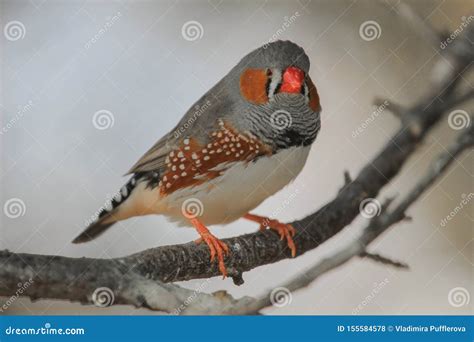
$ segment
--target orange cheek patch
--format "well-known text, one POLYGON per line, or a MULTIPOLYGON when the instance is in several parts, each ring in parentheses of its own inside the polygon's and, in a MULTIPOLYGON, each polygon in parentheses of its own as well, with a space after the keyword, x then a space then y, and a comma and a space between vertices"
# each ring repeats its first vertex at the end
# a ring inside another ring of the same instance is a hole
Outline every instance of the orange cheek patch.
POLYGON ((321 109, 319 96, 316 88, 310 77, 308 76, 309 96, 309 105, 312 110, 316 112, 320 111, 321 109))
POLYGON ((264 104, 268 102, 268 97, 266 91, 266 87, 268 78, 265 70, 259 69, 246 69, 242 74, 240 80, 240 90, 243 97, 248 101, 255 104, 264 104))

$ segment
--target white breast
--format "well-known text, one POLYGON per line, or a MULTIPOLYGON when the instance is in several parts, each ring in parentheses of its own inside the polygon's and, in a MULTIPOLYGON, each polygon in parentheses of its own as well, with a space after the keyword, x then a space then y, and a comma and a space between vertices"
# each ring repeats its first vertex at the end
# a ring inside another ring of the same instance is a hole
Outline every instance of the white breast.
POLYGON ((258 206, 261 202, 281 189, 295 178, 303 168, 310 150, 310 146, 304 147, 294 147, 280 152, 270 157, 261 157, 257 161, 248 163, 240 162, 234 163, 227 169, 223 175, 204 184, 190 188, 181 189, 165 197, 157 203, 154 209, 155 213, 164 215, 177 222, 181 225, 189 225, 188 221, 182 212, 183 203, 190 205, 199 210, 199 219, 206 225, 229 223, 241 217, 258 206))

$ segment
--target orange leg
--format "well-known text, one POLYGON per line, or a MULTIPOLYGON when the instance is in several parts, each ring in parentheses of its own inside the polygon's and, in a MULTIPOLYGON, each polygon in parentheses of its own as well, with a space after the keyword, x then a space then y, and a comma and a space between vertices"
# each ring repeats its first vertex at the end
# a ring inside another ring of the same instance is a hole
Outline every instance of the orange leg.
POLYGON ((266 217, 256 215, 248 213, 249 214, 244 215, 244 218, 258 223, 260 224, 259 230, 264 230, 268 227, 276 231, 280 234, 280 240, 286 239, 289 249, 290 247, 292 257, 296 257, 296 247, 292 237, 296 234, 295 228, 291 225, 282 223, 276 220, 270 219, 266 217))
POLYGON ((211 258, 211 262, 215 260, 216 253, 219 265, 219 269, 222 274, 224 279, 227 275, 227 271, 224 262, 224 255, 229 254, 229 249, 227 245, 212 234, 205 225, 200 222, 197 218, 191 218, 190 220, 192 224, 200 235, 202 237, 195 242, 200 244, 203 240, 207 244, 210 250, 211 258))

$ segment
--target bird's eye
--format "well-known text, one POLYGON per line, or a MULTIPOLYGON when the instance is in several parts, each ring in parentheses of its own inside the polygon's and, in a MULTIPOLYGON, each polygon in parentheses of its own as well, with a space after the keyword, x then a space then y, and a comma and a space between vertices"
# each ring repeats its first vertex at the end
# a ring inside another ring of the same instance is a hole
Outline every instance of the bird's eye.
POLYGON ((273 73, 271 69, 267 69, 267 75, 270 79, 271 78, 273 73))

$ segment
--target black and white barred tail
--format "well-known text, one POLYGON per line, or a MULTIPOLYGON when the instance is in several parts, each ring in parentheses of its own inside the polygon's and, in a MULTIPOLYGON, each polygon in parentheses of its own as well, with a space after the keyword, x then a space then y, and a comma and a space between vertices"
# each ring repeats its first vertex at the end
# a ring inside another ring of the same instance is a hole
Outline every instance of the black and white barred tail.
POLYGON ((114 213, 116 213, 120 206, 122 204, 128 199, 138 183, 138 176, 135 175, 110 199, 102 206, 94 216, 93 220, 82 233, 77 236, 72 242, 75 243, 82 243, 90 241, 98 237, 110 227, 118 221, 114 219, 114 213))

